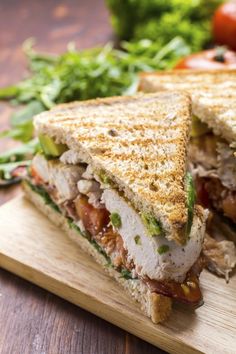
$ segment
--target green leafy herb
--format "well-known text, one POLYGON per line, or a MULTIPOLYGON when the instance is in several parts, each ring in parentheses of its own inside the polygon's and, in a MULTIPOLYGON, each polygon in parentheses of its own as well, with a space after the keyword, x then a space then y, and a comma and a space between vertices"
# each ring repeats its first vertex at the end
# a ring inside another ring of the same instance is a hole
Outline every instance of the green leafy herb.
POLYGON ((85 230, 86 231, 81 231, 80 227, 70 218, 67 218, 69 227, 72 229, 73 229, 79 233, 79 234, 85 238, 90 241, 91 239, 91 235, 85 230))
POLYGON ((134 238, 136 245, 141 245, 141 239, 139 235, 136 235, 134 238))
POLYGON ((150 236, 157 236, 161 234, 162 234, 162 228, 160 224, 155 217, 150 214, 144 213, 142 213, 141 216, 142 220, 145 225, 148 232, 150 236))
POLYGON ((98 173, 98 176, 101 182, 106 185, 111 185, 112 183, 111 179, 110 178, 106 173, 104 170, 100 170, 98 173))
POLYGON ((124 268, 122 268, 120 272, 121 273, 121 277, 127 280, 132 279, 133 279, 132 274, 130 271, 124 268))
MULTIPOLYGON (((131 94, 135 92, 137 85, 137 74, 141 71, 149 71, 168 68, 172 67, 180 57, 189 53, 189 48, 181 38, 176 37, 160 50, 159 41, 146 40, 142 40, 131 43, 125 42, 121 43, 121 49, 117 50, 109 43, 103 47, 88 49, 81 51, 76 51, 72 45, 68 46, 68 51, 61 55, 56 56, 39 53, 34 50, 32 45, 32 41, 27 41, 24 46, 25 52, 28 58, 30 73, 29 77, 13 86, 11 86, 0 89, 0 100, 14 100, 14 104, 26 105, 11 116, 10 122, 11 126, 9 130, 4 131, 0 133, 0 137, 10 137, 25 143, 30 142, 33 137, 33 130, 32 117, 44 110, 49 109, 58 103, 68 102, 74 100, 82 100, 91 98, 127 94, 131 94)), ((18 161, 25 156, 20 157, 20 152, 13 151, 11 157, 9 152, 7 153, 9 161, 18 161)), ((109 182, 108 178, 105 182, 109 182)))
POLYGON ((15 99, 15 102, 29 104, 29 111, 23 111, 20 115, 21 117, 20 122, 37 113, 44 109, 50 108, 56 103, 66 102, 74 100, 125 94, 131 88, 136 81, 136 74, 140 71, 148 71, 167 68, 175 62, 180 57, 189 53, 189 48, 181 38, 176 37, 169 42, 160 52, 160 47, 156 41, 148 40, 141 40, 134 43, 125 42, 121 43, 121 50, 114 49, 110 42, 102 48, 87 49, 82 51, 76 51, 74 47, 69 47, 67 52, 59 56, 46 56, 34 51, 31 44, 27 46, 26 51, 28 58, 31 71, 31 76, 23 81, 15 85, 15 90, 8 88, 3 89, 0 93, 0 99, 8 99, 9 95, 8 91, 11 90, 11 97, 15 99))
POLYGON ((23 161, 21 160, 31 159, 34 154, 38 151, 40 150, 38 139, 33 139, 27 143, 13 148, 6 151, 0 154, 0 167, 1 169, 1 164, 4 164, 10 162, 23 161))
POLYGON ((109 266, 111 264, 111 260, 109 256, 106 253, 102 247, 93 239, 90 241, 92 245, 96 248, 97 251, 105 257, 108 263, 109 266))
MULTIPOLYGON (((1 182, 7 181, 9 182, 12 178, 12 182, 14 183, 16 178, 12 174, 15 169, 21 166, 22 166, 26 167, 30 165, 31 161, 29 160, 25 160, 27 161, 19 161, 15 162, 1 163, 0 166, 0 186, 9 184, 11 183, 3 183, 1 182)), ((18 178, 17 179, 18 181, 18 178)))
POLYGON ((111 223, 115 229, 116 227, 117 229, 121 227, 122 224, 120 215, 117 213, 111 213, 110 218, 111 223))
POLYGON ((141 38, 146 38, 154 40, 158 43, 159 49, 174 37, 179 36, 183 38, 193 51, 199 51, 211 38, 211 19, 215 10, 224 0, 211 0, 207 1, 203 0, 165 0, 128 0, 124 1, 116 0, 105 0, 111 12, 111 18, 113 26, 116 32, 121 39, 129 40, 133 39, 138 40, 141 38))
POLYGON ((162 245, 160 246, 159 246, 157 250, 158 254, 162 255, 163 254, 169 251, 169 246, 167 245, 162 245))
POLYGON ((59 213, 61 213, 60 209, 59 208, 54 202, 51 198, 50 196, 43 187, 34 185, 31 183, 27 181, 24 183, 27 183, 31 189, 42 197, 46 205, 48 205, 55 211, 59 213))
POLYGON ((85 237, 85 236, 82 232, 78 225, 76 225, 74 221, 70 218, 67 218, 68 224, 70 228, 76 230, 80 235, 85 237))
POLYGON ((19 92, 19 90, 17 86, 7 86, 9 87, 1 88, 0 89, 0 99, 11 99, 13 97, 17 96, 19 92))
POLYGON ((87 239, 99 253, 103 255, 107 261, 108 264, 106 265, 111 265, 111 260, 109 256, 108 256, 104 250, 96 241, 97 240, 91 239, 91 235, 87 232, 82 232, 79 227, 79 226, 76 225, 72 219, 68 219, 68 221, 69 227, 77 231, 79 234, 87 239))
POLYGON ((41 102, 35 100, 29 102, 28 105, 12 114, 10 121, 11 127, 9 130, 4 131, 0 133, 0 137, 10 137, 16 140, 19 140, 23 142, 28 142, 33 136, 33 130, 32 117, 37 114, 41 112, 46 109, 45 108, 41 102))
POLYGON ((188 218, 186 229, 187 236, 190 233, 193 220, 194 210, 194 206, 196 198, 196 194, 194 186, 192 177, 190 173, 187 173, 186 176, 185 181, 187 197, 188 218))

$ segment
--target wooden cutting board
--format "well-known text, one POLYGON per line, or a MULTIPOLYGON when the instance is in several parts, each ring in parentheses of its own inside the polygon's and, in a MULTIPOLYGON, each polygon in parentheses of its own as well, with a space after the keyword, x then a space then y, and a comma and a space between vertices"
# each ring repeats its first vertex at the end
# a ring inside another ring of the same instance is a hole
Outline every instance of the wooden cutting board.
POLYGON ((207 272, 202 273, 201 282, 205 301, 205 305, 192 313, 183 308, 178 307, 174 308, 171 318, 163 325, 155 325, 141 313, 137 304, 130 299, 113 279, 109 278, 99 266, 76 246, 70 240, 27 201, 22 196, 0 207, 0 266, 91 312, 141 338, 171 353, 197 353, 201 352, 208 353, 236 353, 236 274, 232 277, 229 284, 207 272))

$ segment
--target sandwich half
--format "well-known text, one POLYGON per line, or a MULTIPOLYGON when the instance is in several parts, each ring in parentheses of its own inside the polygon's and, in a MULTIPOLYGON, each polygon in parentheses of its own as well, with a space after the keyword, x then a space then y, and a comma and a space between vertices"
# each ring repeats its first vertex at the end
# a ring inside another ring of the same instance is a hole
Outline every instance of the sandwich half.
POLYGON ((60 105, 35 117, 34 121, 35 129, 42 146, 42 152, 35 156, 29 169, 27 177, 23 184, 26 196, 45 214, 56 224, 62 228, 82 249, 94 257, 126 290, 131 296, 139 302, 144 313, 156 323, 166 320, 171 310, 172 300, 183 303, 192 308, 202 305, 202 296, 199 284, 199 277, 202 267, 201 255, 207 212, 201 207, 195 204, 194 191, 191 177, 186 168, 187 162, 187 148, 191 119, 191 105, 188 95, 173 92, 146 95, 140 94, 130 97, 114 97, 60 105))
POLYGON ((195 178, 198 202, 212 211, 208 223, 205 251, 209 261, 209 267, 218 274, 227 276, 236 263, 235 247, 232 242, 222 240, 226 234, 229 240, 236 242, 236 159, 235 155, 236 147, 236 70, 199 71, 183 70, 175 71, 140 74, 140 90, 146 92, 157 92, 161 90, 184 90, 191 94, 193 115, 193 120, 189 150, 189 160, 192 173, 195 178), (220 241, 216 243, 209 237, 214 235, 214 239, 220 241))

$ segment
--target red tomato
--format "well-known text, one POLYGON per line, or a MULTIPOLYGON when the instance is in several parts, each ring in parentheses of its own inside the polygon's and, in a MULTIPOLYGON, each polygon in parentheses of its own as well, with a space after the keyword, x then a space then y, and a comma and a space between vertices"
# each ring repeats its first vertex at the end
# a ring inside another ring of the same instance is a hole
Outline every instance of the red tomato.
POLYGON ((196 184, 197 202, 206 208, 210 207, 209 206, 209 196, 204 184, 204 179, 200 178, 197 178, 196 183, 196 184))
POLYGON ((222 5, 217 9, 213 18, 213 33, 215 41, 220 44, 226 45, 231 48, 231 49, 236 50, 236 1, 231 1, 222 5))
POLYGON ((227 216, 235 222, 236 220, 236 194, 234 193, 230 193, 223 199, 222 203, 222 207, 225 215, 227 216))
POLYGON ((175 67, 175 69, 205 69, 209 70, 220 69, 236 69, 236 53, 232 51, 227 50, 221 47, 212 49, 207 50, 197 53, 191 55, 184 58, 180 60, 175 67))
POLYGON ((93 235, 97 235, 109 222, 109 214, 107 210, 102 208, 101 209, 95 208, 90 204, 88 203, 87 198, 88 197, 83 196, 79 196, 75 201, 75 206, 77 213, 79 217, 82 221, 86 230, 87 230, 93 235))
POLYGON ((44 182, 43 179, 39 176, 37 172, 33 167, 32 165, 30 169, 31 175, 33 178, 35 183, 40 185, 41 184, 45 183, 44 182))

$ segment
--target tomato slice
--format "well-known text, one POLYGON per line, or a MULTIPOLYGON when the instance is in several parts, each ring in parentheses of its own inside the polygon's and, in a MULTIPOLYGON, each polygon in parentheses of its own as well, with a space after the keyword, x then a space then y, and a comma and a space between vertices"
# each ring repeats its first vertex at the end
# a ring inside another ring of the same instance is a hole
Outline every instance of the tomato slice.
POLYGON ((197 69, 201 70, 208 69, 206 70, 223 69, 236 69, 236 53, 225 49, 220 47, 212 49, 193 54, 182 59, 178 62, 174 69, 197 69))
POLYGON ((213 20, 213 32, 214 38, 217 43, 225 45, 234 50, 236 50, 236 1, 231 1, 223 4, 217 9, 214 15, 213 20))
POLYGON ((225 215, 235 222, 236 222, 236 193, 231 192, 223 199, 222 204, 222 208, 224 212, 225 215))
MULTIPOLYGON (((171 297, 175 299, 180 302, 192 305, 193 306, 199 306, 202 302, 202 296, 201 291, 199 285, 198 276, 201 270, 201 266, 200 266, 197 261, 197 265, 194 265, 188 274, 184 282, 182 283, 177 283, 173 281, 164 282, 160 282, 146 278, 142 280, 147 283, 151 291, 171 297)), ((118 238, 116 234, 110 234, 109 232, 111 231, 107 226, 109 222, 109 212, 104 208, 95 208, 90 204, 88 202, 88 198, 85 196, 78 196, 75 201, 75 208, 78 216, 82 221, 86 229, 94 236, 98 235, 100 232, 104 231, 103 238, 113 239, 117 242, 118 238)), ((116 247, 120 252, 123 247, 123 243, 116 247)), ((106 240, 102 239, 102 242, 107 243, 106 240)), ((115 246, 111 248, 115 248, 115 246)))
POLYGON ((36 185, 40 184, 44 184, 44 183, 43 179, 39 176, 37 172, 33 167, 32 165, 30 168, 30 173, 33 178, 34 181, 36 185))
POLYGON ((103 229, 109 222, 109 213, 106 209, 102 208, 95 208, 90 204, 88 202, 88 198, 85 196, 78 196, 75 201, 75 205, 76 211, 79 217, 82 221, 86 230, 88 230, 93 236, 96 235, 103 230, 103 229))
POLYGON ((198 177, 196 180, 195 187, 196 185, 197 202, 201 205, 206 208, 209 208, 210 204, 209 195, 206 189, 205 188, 204 179, 198 177))

